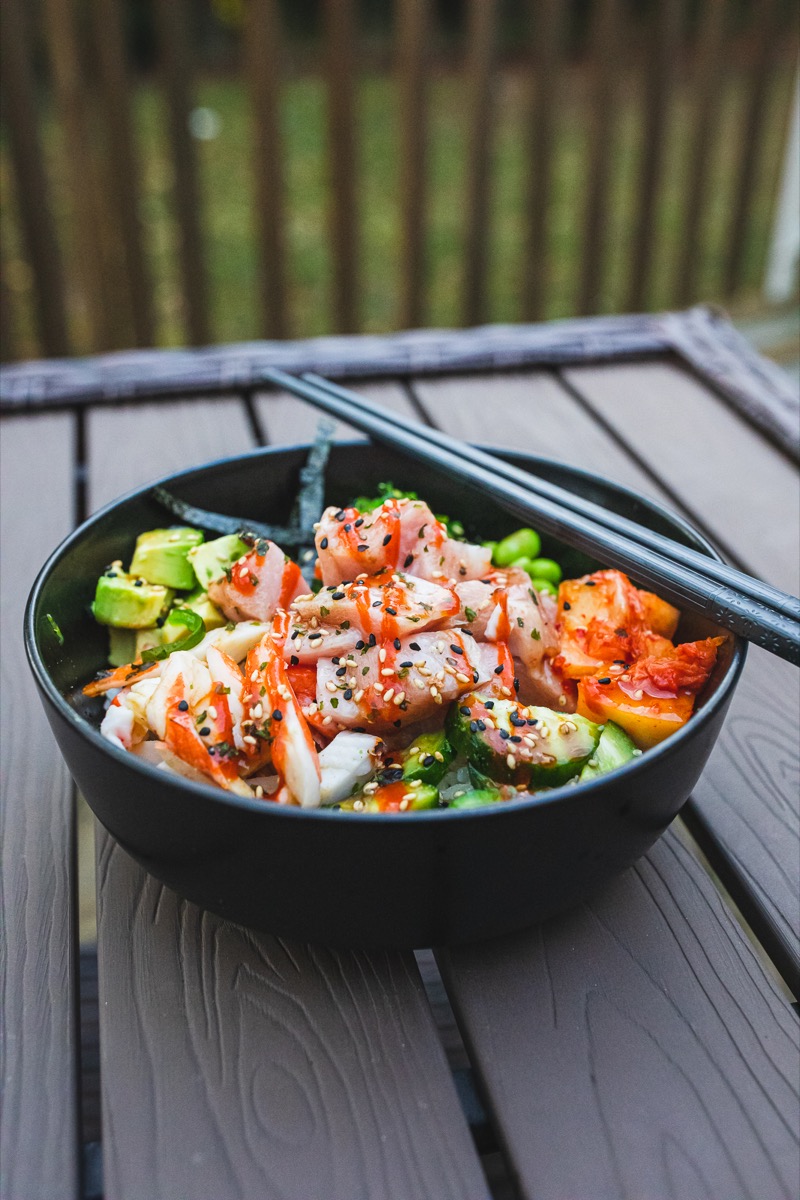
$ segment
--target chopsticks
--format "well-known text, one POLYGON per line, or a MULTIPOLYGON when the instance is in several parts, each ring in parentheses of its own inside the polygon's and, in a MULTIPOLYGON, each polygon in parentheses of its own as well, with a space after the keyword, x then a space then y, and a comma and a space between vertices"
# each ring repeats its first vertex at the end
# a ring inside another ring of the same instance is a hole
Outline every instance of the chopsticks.
POLYGON ((309 401, 314 405, 362 430, 379 442, 424 461, 450 477, 480 489, 509 512, 566 543, 624 571, 682 609, 694 611, 794 664, 800 663, 800 600, 585 500, 445 434, 418 425, 397 414, 376 408, 362 397, 312 374, 299 379, 278 369, 266 369, 262 378, 309 401))

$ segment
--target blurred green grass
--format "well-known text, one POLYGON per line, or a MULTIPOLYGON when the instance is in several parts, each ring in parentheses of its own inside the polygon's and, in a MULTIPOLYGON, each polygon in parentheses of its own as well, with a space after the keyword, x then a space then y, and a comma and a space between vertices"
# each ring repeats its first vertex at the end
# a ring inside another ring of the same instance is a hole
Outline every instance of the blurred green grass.
MULTIPOLYGON (((193 102, 218 114, 218 136, 196 142, 203 200, 202 215, 210 282, 212 337, 221 343, 261 337, 251 168, 253 135, 246 91, 237 79, 200 79, 195 86, 193 102)), ((327 230, 328 217, 325 84, 316 76, 288 79, 283 90, 281 121, 284 142, 290 332, 299 338, 333 330, 330 302, 332 265, 327 230)), ((367 75, 358 81, 358 109, 361 326, 375 333, 397 328, 400 261, 399 231, 401 194, 394 82, 387 75, 367 75)), ((431 81, 426 245, 427 281, 423 324, 444 327, 461 323, 467 134, 464 79, 455 74, 439 74, 431 81)), ((526 79, 510 67, 499 74, 495 93, 486 318, 490 321, 519 321, 530 136, 526 79)), ((178 233, 171 212, 171 173, 162 96, 154 84, 141 82, 133 92, 133 109, 142 173, 142 220, 157 309, 157 344, 181 345, 185 337, 176 253, 178 233)), ((560 79, 550 230, 550 281, 546 316, 563 318, 576 312, 583 240, 587 95, 583 71, 571 67, 560 79)), ((622 79, 614 147, 606 270, 600 312, 623 312, 627 295, 641 147, 641 103, 637 87, 622 79)), ((722 91, 698 273, 697 299, 722 301, 722 273, 747 95, 745 77, 731 73, 722 91)), ((655 264, 648 308, 674 306, 676 267, 684 214, 691 131, 691 94, 684 84, 678 88, 672 108, 657 222, 655 264)), ((745 255, 742 296, 760 287, 784 139, 791 70, 788 64, 774 74, 745 255)), ((21 247, 7 145, 0 145, 5 279, 14 297, 17 339, 22 356, 36 355, 30 274, 21 247)), ((70 328, 76 350, 88 350, 86 322, 76 285, 61 131, 45 102, 42 115, 42 133, 69 287, 70 328)))

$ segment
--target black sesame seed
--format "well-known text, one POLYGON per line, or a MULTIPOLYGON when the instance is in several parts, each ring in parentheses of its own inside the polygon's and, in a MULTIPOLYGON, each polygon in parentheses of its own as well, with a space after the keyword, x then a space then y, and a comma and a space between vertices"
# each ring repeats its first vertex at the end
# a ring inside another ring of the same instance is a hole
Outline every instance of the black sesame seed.
POLYGON ((418 643, 416 642, 410 642, 409 645, 411 649, 416 651, 420 651, 420 647, 418 643))
POLYGON ((290 665, 295 666, 299 665, 299 659, 296 655, 292 654, 290 658, 290 665))
POLYGON ((407 568, 411 566, 414 560, 414 554, 408 554, 404 561, 404 568, 408 569, 407 568))
POLYGON ((538 723, 538 719, 534 718, 529 718, 527 721, 527 725, 530 726, 534 726, 538 723))
POLYGON ((402 724, 402 720, 398 719, 393 722, 393 726, 397 728, 401 728, 402 724))
POLYGON ((510 717, 510 721, 513 726, 517 727, 521 727, 526 725, 526 720, 515 713, 511 713, 510 717))
POLYGON ((368 549, 368 545, 366 544, 359 544, 357 547, 357 551, 360 552, 366 551, 368 549))
POLYGON ((187 700, 182 700, 178 705, 179 710, 183 712, 187 711, 189 707, 187 700))
POLYGON ((335 519, 340 522, 344 520, 345 516, 344 511, 340 509, 335 515, 335 519))
MULTIPOLYGON (((413 666, 413 662, 410 659, 400 663, 400 669, 410 668, 413 666)), ((397 648, 399 649, 399 645, 397 648)))
POLYGON ((335 600, 339 600, 345 598, 345 593, 341 591, 334 591, 331 598, 335 600))
POLYGON ((374 647, 376 644, 376 637, 374 633, 370 633, 368 644, 370 647, 374 647))
POLYGON ((598 683, 602 685, 610 684, 611 680, 610 677, 603 677, 598 679, 598 683))
POLYGON ((384 611, 389 615, 394 616, 398 615, 395 609, 387 606, 384 611))
POLYGON ((494 673, 498 675, 503 673, 504 669, 504 664, 500 664, 494 669, 494 673))
POLYGON ((143 586, 143 580, 139 579, 137 579, 134 583, 134 587, 139 587, 143 586))
POLYGON ((203 726, 199 731, 200 736, 208 736, 211 731, 209 726, 203 726))
POLYGON ((346 666, 341 666, 343 667, 338 668, 335 673, 337 677, 341 677, 345 675, 347 670, 346 666))
POLYGON ((476 722, 478 730, 482 732, 486 730, 486 724, 482 719, 478 719, 476 722))
POLYGON ((422 765, 427 768, 433 766, 436 760, 434 756, 429 754, 424 757, 422 761, 422 765))
POLYGON ((320 544, 320 548, 325 550, 328 546, 328 537, 322 537, 320 544))
POLYGON ((349 523, 345 523, 344 527, 344 531, 349 533, 352 529, 352 525, 349 523))
POLYGON ((461 647, 455 644, 451 644, 450 649, 454 654, 459 655, 463 655, 464 651, 461 647))
POLYGON ((504 740, 508 740, 510 736, 506 730, 501 729, 499 732, 500 737, 504 740))
POLYGON ((382 603, 381 599, 374 601, 371 606, 374 607, 380 607, 382 603))
POLYGON ((513 684, 514 691, 518 693, 520 688, 520 682, 518 677, 514 677, 513 684))
POLYGON ((272 719, 276 721, 282 721, 283 717, 282 711, 278 709, 274 709, 272 713, 272 719))
POLYGON ((510 735, 509 741, 516 744, 521 743, 522 739, 520 735, 510 735))
POLYGON ((321 632, 315 631, 308 635, 309 640, 316 640, 321 638, 322 636, 321 632))
POLYGON ((365 648, 365 644, 364 641, 359 639, 356 643, 355 648, 357 650, 361 650, 365 648))
POLYGON ((399 638, 395 638, 393 644, 395 650, 399 651, 401 647, 401 643, 399 638))
POLYGON ((473 733, 477 732, 478 728, 478 724, 477 720, 470 720, 470 731, 473 733))
POLYGON ((351 688, 347 688, 344 692, 344 699, 348 701, 352 699, 353 693, 351 688))
POLYGON ((385 546, 389 544, 389 543, 392 539, 392 534, 387 534, 383 539, 383 543, 382 541, 383 546, 385 546))
POLYGON ((364 519, 365 518, 361 517, 356 520, 354 524, 356 528, 358 528, 364 523, 364 519))
POLYGON ((299 635, 300 637, 300 630, 295 629, 292 633, 290 639, 291 640, 295 640, 299 635))
POLYGON ((485 708, 490 709, 490 710, 494 708, 494 701, 490 700, 486 700, 484 704, 485 708))
POLYGON ((571 606, 569 602, 565 601, 564 600, 563 607, 562 605, 564 611, 568 611, 571 610, 571 606))

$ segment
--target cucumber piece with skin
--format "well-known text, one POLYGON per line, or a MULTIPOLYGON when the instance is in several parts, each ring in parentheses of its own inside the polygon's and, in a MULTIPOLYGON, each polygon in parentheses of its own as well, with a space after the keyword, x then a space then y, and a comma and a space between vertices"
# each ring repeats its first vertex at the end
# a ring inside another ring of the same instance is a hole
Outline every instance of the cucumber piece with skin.
POLYGON ((446 719, 445 730, 456 751, 466 754, 471 768, 496 783, 519 785, 532 789, 558 787, 579 773, 595 752, 600 738, 600 726, 575 714, 562 714, 546 708, 524 705, 516 701, 491 699, 472 692, 453 704, 446 719))
POLYGON ((448 804, 449 808, 460 810, 485 807, 502 801, 502 794, 494 788, 481 788, 471 790, 458 797, 451 799, 448 804))
POLYGON ((455 751, 449 742, 444 731, 439 731, 418 735, 407 750, 403 752, 401 763, 403 771, 403 779, 407 781, 420 780, 425 784, 436 785, 440 782, 455 757, 455 751))
POLYGON ((580 783, 596 778, 613 770, 641 754, 626 732, 619 726, 609 721, 604 725, 597 748, 593 755, 582 770, 580 776, 580 783))

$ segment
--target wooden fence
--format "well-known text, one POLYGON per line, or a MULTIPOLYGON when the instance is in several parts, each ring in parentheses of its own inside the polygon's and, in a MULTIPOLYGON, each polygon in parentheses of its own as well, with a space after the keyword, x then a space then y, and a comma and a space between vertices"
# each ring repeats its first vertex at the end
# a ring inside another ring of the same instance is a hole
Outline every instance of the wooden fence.
MULTIPOLYGON (((393 313, 383 326, 412 327, 431 322, 430 223, 435 184, 430 168, 431 83, 445 68, 458 79, 464 149, 456 320, 468 326, 489 320, 496 182, 499 83, 511 71, 524 92, 523 183, 513 253, 520 266, 511 288, 513 319, 535 321, 558 312, 591 314, 608 307, 605 288, 611 251, 619 252, 615 163, 622 119, 634 123, 636 148, 617 308, 641 310, 651 307, 663 253, 660 211, 670 169, 665 151, 679 121, 686 176, 672 221, 669 304, 735 297, 753 277, 746 263, 754 228, 754 196, 774 191, 784 140, 796 45, 792 5, 776 0, 737 5, 721 0, 655 0, 646 19, 634 20, 625 0, 591 0, 583 44, 567 53, 566 34, 573 7, 565 0, 535 0, 528 39, 511 60, 498 54, 498 0, 468 0, 464 35, 455 66, 435 59, 434 0, 395 0, 393 11, 392 123, 397 166, 396 256, 380 273, 379 285, 392 296, 393 313), (578 105, 579 167, 566 197, 556 194, 554 163, 559 152, 560 116, 565 100, 578 105), (577 264, 554 310, 554 216, 559 204, 568 204, 578 243, 577 264), (725 199, 717 279, 701 293, 698 271, 711 205, 723 187, 725 199), (734 68, 738 79, 733 116, 722 120, 721 97, 734 68), (720 139, 726 139, 727 175, 722 180, 717 163, 720 139)), ((209 262, 208 218, 216 199, 203 186, 191 123, 198 83, 189 0, 155 0, 161 118, 168 150, 172 219, 178 229, 172 287, 180 298, 179 333, 165 333, 153 277, 153 253, 142 216, 145 159, 134 111, 134 72, 126 52, 124 0, 2 0, 2 164, 6 230, 3 249, 2 337, 4 358, 75 353, 180 340, 197 345, 219 340, 209 262)), ((281 338, 309 333, 292 320, 293 264, 287 249, 286 122, 281 119, 291 48, 276 0, 245 0, 238 75, 249 108, 251 135, 243 163, 252 201, 252 257, 258 282, 251 299, 259 317, 243 335, 281 338)), ((325 236, 329 264, 311 284, 328 292, 326 328, 339 333, 376 327, 366 318, 363 282, 364 167, 359 104, 363 70, 356 0, 323 0, 321 70, 326 97, 327 225, 325 236)))

